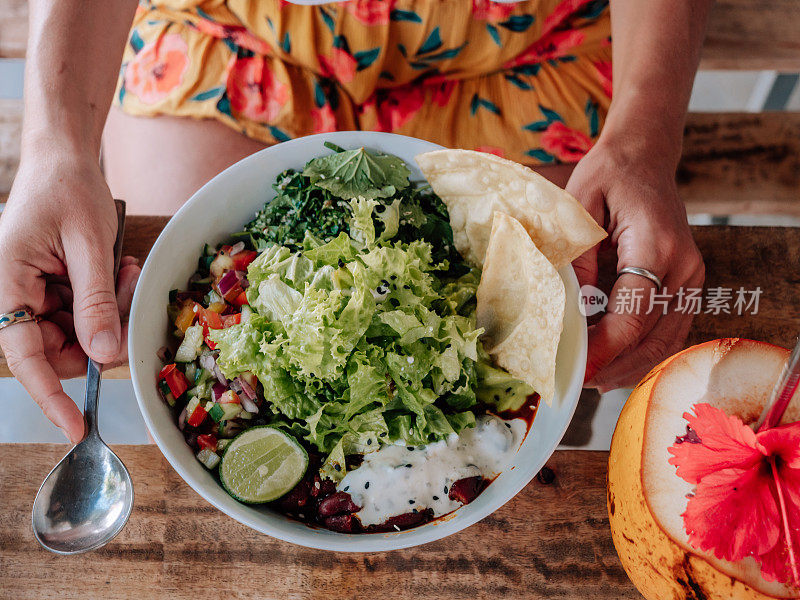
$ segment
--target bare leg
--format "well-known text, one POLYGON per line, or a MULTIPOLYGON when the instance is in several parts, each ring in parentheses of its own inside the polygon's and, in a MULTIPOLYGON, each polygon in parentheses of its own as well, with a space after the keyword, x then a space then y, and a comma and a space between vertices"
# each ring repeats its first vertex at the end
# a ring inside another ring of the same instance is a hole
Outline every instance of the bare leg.
POLYGON ((262 143, 249 139, 215 120, 199 120, 164 116, 153 118, 134 117, 112 107, 105 129, 103 144, 103 161, 105 173, 113 196, 127 201, 129 214, 171 215, 200 187, 222 170, 241 159, 265 147, 262 143))
MULTIPOLYGON (((219 172, 239 160, 265 147, 262 143, 248 138, 214 120, 199 120, 164 116, 154 118, 134 117, 112 107, 104 133, 103 154, 104 168, 112 194, 127 201, 129 214, 172 215, 198 189, 219 172)), ((561 187, 565 186, 575 165, 535 166, 535 170, 561 187)))

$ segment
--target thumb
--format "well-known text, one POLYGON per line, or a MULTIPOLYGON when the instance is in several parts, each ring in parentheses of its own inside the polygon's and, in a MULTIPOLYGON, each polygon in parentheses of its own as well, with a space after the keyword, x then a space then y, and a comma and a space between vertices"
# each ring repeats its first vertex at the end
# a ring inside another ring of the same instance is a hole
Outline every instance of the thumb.
POLYGON ((97 239, 105 236, 99 235, 93 240, 85 238, 72 244, 64 243, 67 268, 73 291, 73 307, 76 336, 87 355, 102 364, 113 362, 119 353, 121 330, 113 273, 114 264, 113 249, 113 236, 110 241, 97 239))

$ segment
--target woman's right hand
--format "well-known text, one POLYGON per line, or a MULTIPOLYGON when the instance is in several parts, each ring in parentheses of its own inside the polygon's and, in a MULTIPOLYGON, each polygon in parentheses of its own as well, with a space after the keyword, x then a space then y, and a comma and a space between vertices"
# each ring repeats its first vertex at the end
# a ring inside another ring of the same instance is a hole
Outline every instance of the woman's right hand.
POLYGON ((12 325, 0 330, 0 344, 10 369, 40 406, 47 417, 74 443, 84 438, 83 415, 62 389, 59 379, 85 374, 87 355, 105 365, 122 363, 127 359, 126 327, 121 325, 121 318, 127 315, 139 270, 134 258, 123 258, 116 283, 113 276, 113 248, 117 226, 115 206, 96 159, 70 148, 59 148, 46 142, 24 152, 7 204, 0 220, 0 280, 4 283, 0 299, 0 314, 27 306, 41 321, 12 325))

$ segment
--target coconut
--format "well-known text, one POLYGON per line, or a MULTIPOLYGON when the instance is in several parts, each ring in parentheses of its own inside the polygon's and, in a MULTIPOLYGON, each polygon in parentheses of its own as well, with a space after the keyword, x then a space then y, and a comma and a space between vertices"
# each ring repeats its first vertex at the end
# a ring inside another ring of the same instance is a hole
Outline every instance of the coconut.
MULTIPOLYGON (((693 486, 676 475, 667 450, 686 429, 684 414, 696 403, 705 402, 741 418, 746 424, 755 422, 759 417, 788 357, 788 350, 765 343, 738 339, 721 339, 688 348, 655 367, 632 392, 617 423, 610 450, 607 501, 613 540, 623 566, 638 590, 649 600, 672 600, 678 598, 731 600, 748 599, 799 598, 798 590, 779 583, 765 581, 755 560, 750 558, 734 563, 722 560, 689 545, 682 517, 693 486)), ((781 422, 800 421, 800 391, 793 399, 781 422)))

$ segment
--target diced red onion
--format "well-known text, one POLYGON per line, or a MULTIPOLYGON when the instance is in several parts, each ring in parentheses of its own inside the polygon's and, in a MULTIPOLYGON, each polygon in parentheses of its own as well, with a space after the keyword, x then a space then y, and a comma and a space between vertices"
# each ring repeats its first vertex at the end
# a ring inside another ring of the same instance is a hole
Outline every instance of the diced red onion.
POLYGON ((251 413, 258 413, 259 411, 257 405, 250 399, 245 395, 241 395, 240 399, 242 406, 245 410, 251 413))
POLYGON ((220 382, 216 382, 212 387, 212 397, 215 402, 219 401, 220 397, 227 391, 227 387, 220 382))
POLYGON ((187 416, 187 411, 185 406, 178 418, 178 424, 179 430, 183 431, 185 427, 187 416))
POLYGON ((217 285, 220 295, 224 297, 229 292, 238 284, 240 280, 238 275, 236 271, 227 271, 220 279, 217 285))
POLYGON ((239 241, 232 246, 229 253, 230 256, 233 256, 237 254, 245 249, 245 244, 243 241, 239 241))
POLYGON ((238 381, 241 387, 244 394, 251 400, 255 400, 257 396, 255 391, 242 377, 237 377, 235 381, 238 381))
POLYGON ((191 300, 197 302, 203 301, 204 293, 196 290, 190 290, 188 291, 181 291, 176 294, 176 302, 180 304, 187 300, 191 300))

